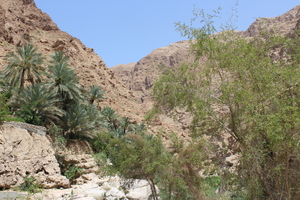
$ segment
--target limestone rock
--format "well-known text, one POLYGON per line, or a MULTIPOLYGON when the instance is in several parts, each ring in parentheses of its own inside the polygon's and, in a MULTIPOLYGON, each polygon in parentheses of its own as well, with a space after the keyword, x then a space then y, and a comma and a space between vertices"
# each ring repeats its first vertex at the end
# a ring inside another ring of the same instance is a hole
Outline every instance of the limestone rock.
POLYGON ((64 162, 66 165, 67 166, 69 164, 75 164, 78 168, 82 169, 83 173, 83 174, 96 173, 98 172, 99 168, 97 164, 92 156, 93 155, 87 154, 83 154, 81 155, 66 155, 64 158, 64 162))
POLYGON ((130 199, 148 200, 150 195, 152 194, 150 185, 149 184, 146 180, 137 180, 136 179, 129 190, 128 194, 126 194, 126 197, 130 199))
POLYGON ((1 125, 0 132, 0 187, 9 188, 17 185, 23 182, 23 178, 27 175, 35 177, 41 181, 41 185, 46 188, 59 187, 69 187, 69 182, 67 178, 60 175, 60 169, 56 159, 54 150, 53 150, 49 141, 46 137, 35 133, 29 133, 26 129, 17 128, 10 124, 1 125))

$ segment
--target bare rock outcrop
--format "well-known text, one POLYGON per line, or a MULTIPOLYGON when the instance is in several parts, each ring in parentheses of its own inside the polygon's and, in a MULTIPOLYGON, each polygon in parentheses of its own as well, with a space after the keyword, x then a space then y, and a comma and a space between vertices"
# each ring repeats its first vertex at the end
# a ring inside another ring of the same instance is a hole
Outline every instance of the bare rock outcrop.
POLYGON ((300 5, 298 5, 287 12, 281 15, 276 17, 258 18, 255 22, 251 24, 247 30, 244 33, 245 36, 252 37, 256 35, 261 31, 265 31, 271 33, 277 33, 285 35, 293 34, 293 33, 297 28, 297 24, 299 24, 300 22, 300 5))
POLYGON ((122 80, 125 86, 127 86, 129 90, 133 91, 136 98, 139 103, 145 103, 149 102, 150 94, 153 83, 159 75, 159 66, 166 66, 171 68, 179 66, 183 61, 187 61, 191 59, 189 52, 189 48, 190 44, 189 41, 178 41, 180 42, 173 43, 166 47, 156 49, 136 63, 132 63, 124 65, 118 65, 110 68, 115 74, 118 79, 122 80))
POLYGON ((44 136, 33 132, 29 132, 25 129, 16 127, 11 124, 5 124, 0 127, 0 188, 10 188, 23 182, 25 176, 28 175, 36 178, 41 185, 45 188, 64 187, 69 187, 69 180, 60 174, 60 170, 59 165, 55 157, 55 153, 51 146, 51 144, 48 139, 44 136))

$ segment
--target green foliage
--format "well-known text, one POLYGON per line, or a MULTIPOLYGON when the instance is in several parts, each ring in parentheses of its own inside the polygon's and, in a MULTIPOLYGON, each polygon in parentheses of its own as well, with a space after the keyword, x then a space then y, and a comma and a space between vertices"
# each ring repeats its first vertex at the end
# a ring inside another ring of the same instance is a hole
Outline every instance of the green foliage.
POLYGON ((74 180, 74 179, 79 177, 82 173, 82 169, 81 169, 77 166, 74 164, 69 164, 64 170, 62 174, 68 179, 71 181, 74 180))
POLYGON ((160 138, 156 137, 149 138, 142 134, 128 134, 120 138, 116 137, 112 139, 109 145, 109 158, 114 167, 120 174, 126 178, 147 179, 151 187, 152 193, 156 197, 155 180, 155 176, 160 167, 167 164, 165 159, 163 159, 166 155, 160 138))
POLYGON ((103 130, 110 134, 113 137, 121 138, 127 134, 132 133, 143 133, 146 131, 146 127, 144 123, 140 124, 132 123, 128 117, 122 117, 118 116, 112 108, 108 107, 104 107, 101 112, 100 114, 100 118, 101 122, 99 123, 103 130))
POLYGON ((44 85, 42 83, 28 86, 20 92, 13 95, 11 99, 11 104, 16 111, 16 116, 23 118, 25 122, 38 125, 43 125, 52 123, 57 122, 62 115, 63 115, 63 111, 56 106, 59 101, 52 92, 49 92, 48 88, 44 85))
POLYGON ((0 124, 2 124, 5 120, 6 122, 8 118, 9 120, 10 111, 9 113, 9 108, 6 102, 6 99, 4 94, 1 94, 0 97, 0 124))
POLYGON ((3 72, 5 76, 5 80, 10 86, 19 88, 23 88, 24 86, 25 81, 28 81, 33 84, 37 83, 42 81, 42 71, 43 73, 44 69, 42 66, 44 58, 41 53, 37 53, 37 48, 36 48, 31 44, 26 44, 22 47, 17 47, 16 49, 16 53, 11 52, 6 55, 6 60, 8 63, 7 67, 5 68, 3 72))
POLYGON ((64 56, 62 52, 55 52, 55 54, 51 56, 52 58, 51 63, 53 64, 48 66, 48 72, 47 74, 48 78, 45 83, 49 88, 55 94, 62 100, 63 104, 62 106, 65 111, 70 105, 74 104, 79 103, 79 101, 83 100, 83 96, 80 89, 81 89, 80 85, 78 84, 79 80, 79 79, 75 71, 69 67, 68 62, 68 58, 64 56))
POLYGON ((100 87, 93 85, 91 87, 90 85, 90 90, 88 94, 88 97, 87 97, 90 104, 93 104, 95 100, 100 99, 101 99, 105 98, 104 94, 104 90, 103 92, 100 87))
POLYGON ((47 132, 53 139, 54 137, 54 143, 59 147, 63 147, 65 146, 67 141, 66 140, 66 139, 63 134, 63 129, 55 125, 51 125, 47 130, 47 132))
POLYGON ((209 177, 205 177, 204 179, 205 185, 206 183, 206 188, 205 193, 206 191, 206 196, 211 197, 216 197, 219 195, 215 193, 217 192, 216 191, 220 189, 222 185, 222 178, 219 176, 207 176, 209 177))
POLYGON ((62 125, 64 134, 67 138, 71 138, 90 137, 95 136, 96 129, 98 125, 97 126, 99 115, 99 113, 97 109, 92 105, 87 105, 89 106, 76 104, 71 106, 67 109, 65 116, 64 114, 62 121, 63 123, 62 125))
POLYGON ((34 193, 41 192, 41 186, 37 183, 36 182, 34 178, 35 177, 31 177, 28 175, 27 174, 24 178, 24 182, 19 185, 21 186, 17 187, 22 191, 25 191, 30 193, 34 193))
POLYGON ((65 160, 65 155, 57 154, 56 153, 56 158, 59 164, 61 171, 62 175, 66 176, 71 182, 73 181, 81 175, 83 171, 82 170, 82 169, 78 167, 75 163, 66 163, 65 160))
POLYGON ((94 140, 93 146, 97 147, 107 154, 100 154, 102 162, 108 158, 112 165, 107 166, 107 171, 110 173, 117 173, 121 176, 127 178, 140 179, 144 179, 148 181, 151 187, 153 198, 157 200, 157 193, 155 185, 160 189, 160 197, 163 199, 205 199, 201 189, 203 188, 203 181, 199 174, 199 170, 205 168, 203 160, 207 159, 207 152, 209 149, 204 141, 196 141, 187 146, 183 145, 183 141, 174 135, 172 142, 176 140, 178 145, 172 144, 172 152, 166 149, 162 142, 161 137, 150 135, 143 131, 125 134, 121 137, 113 137, 104 133, 94 140))
MULTIPOLYGON (((176 114, 177 108, 192 113, 193 119, 191 126, 195 139, 204 134, 214 137, 225 133, 230 135, 238 147, 240 158, 237 181, 230 184, 237 184, 239 188, 244 188, 248 199, 277 199, 278 195, 285 199, 289 199, 293 197, 299 184, 296 180, 299 176, 296 172, 299 165, 299 150, 298 142, 300 137, 299 130, 300 125, 299 78, 300 73, 299 62, 300 57, 296 52, 299 47, 299 38, 282 37, 263 32, 254 38, 246 38, 236 32, 229 30, 213 35, 212 18, 205 22, 203 27, 198 29, 179 24, 178 27, 182 34, 196 39, 190 44, 196 60, 192 63, 186 63, 175 69, 163 68, 162 75, 156 83, 153 89, 153 93, 155 104, 153 114, 168 110, 172 114, 176 114)), ((220 172, 226 167, 220 165, 220 172)))
POLYGON ((203 177, 200 176, 199 171, 207 168, 205 162, 208 158, 209 148, 205 140, 194 140, 188 144, 184 144, 184 141, 178 137, 174 134, 170 134, 171 142, 169 149, 170 154, 165 167, 160 170, 158 177, 158 185, 160 190, 160 194, 163 199, 170 199, 174 200, 179 199, 205 199, 204 191, 205 187, 203 177))

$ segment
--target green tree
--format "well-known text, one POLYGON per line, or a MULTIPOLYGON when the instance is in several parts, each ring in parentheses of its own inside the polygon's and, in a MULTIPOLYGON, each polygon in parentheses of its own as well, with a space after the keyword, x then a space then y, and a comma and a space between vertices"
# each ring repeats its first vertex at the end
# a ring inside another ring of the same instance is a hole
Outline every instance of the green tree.
POLYGON ((6 100, 5 95, 1 94, 0 95, 0 125, 2 125, 4 121, 5 122, 8 118, 8 117, 11 113, 9 112, 9 108, 7 103, 6 100))
POLYGON ((163 166, 167 165, 167 159, 163 159, 166 155, 165 156, 166 151, 159 137, 147 137, 147 135, 141 134, 127 134, 121 138, 115 137, 112 139, 110 141, 108 149, 109 158, 113 165, 112 167, 119 172, 121 176, 125 178, 144 179, 148 181, 151 187, 153 199, 158 199, 158 195, 155 187, 156 181, 156 175, 159 170, 163 166))
POLYGON ((7 67, 5 68, 3 72, 5 75, 5 81, 11 85, 13 87, 23 88, 24 86, 25 81, 28 81, 33 84, 37 83, 42 81, 42 72, 44 71, 44 67, 42 67, 43 62, 44 58, 41 53, 37 53, 37 48, 36 48, 31 44, 26 44, 22 47, 17 47, 16 49, 16 53, 10 52, 6 55, 6 60, 8 63, 7 67))
MULTIPOLYGON (((200 137, 204 134, 214 137, 220 135, 229 134, 235 142, 240 155, 237 180, 236 184, 240 187, 239 191, 245 191, 245 199, 287 199, 296 198, 299 183, 295 180, 299 178, 297 171, 299 164, 299 147, 298 142, 300 138, 299 129, 300 125, 299 82, 299 55, 296 50, 299 45, 299 39, 278 36, 263 32, 254 38, 246 38, 230 29, 217 34, 213 34, 212 19, 200 21, 205 25, 198 29, 181 24, 177 25, 182 34, 196 39, 191 42, 191 48, 196 60, 192 63, 186 63, 175 69, 164 68, 161 76, 153 88, 153 94, 155 105, 153 109, 154 114, 160 112, 164 109, 176 113, 177 109, 185 110, 193 115, 193 120, 191 126, 195 138, 200 137)), ((220 174, 226 166, 220 165, 220 174)), ((224 187, 230 190, 228 185, 224 187)), ((221 161, 217 164, 226 162, 221 161)))
POLYGON ((63 108, 65 109, 73 103, 77 103, 81 100, 83 99, 83 98, 80 85, 78 84, 79 80, 78 76, 77 75, 74 70, 69 67, 68 62, 68 58, 64 56, 63 57, 63 53, 59 51, 60 52, 55 52, 55 54, 51 56, 52 58, 51 63, 53 64, 48 66, 48 75, 47 73, 48 78, 45 82, 48 87, 62 100, 63 104, 63 108))
POLYGON ((63 111, 57 107, 58 100, 52 92, 48 90, 46 86, 41 83, 33 85, 29 86, 28 85, 25 89, 18 93, 13 94, 11 100, 11 105, 16 111, 16 115, 21 118, 25 120, 25 122, 34 124, 39 125, 45 125, 50 124, 57 123, 62 115, 63 115, 63 111))
POLYGON ((102 126, 105 129, 110 133, 118 129, 119 125, 119 118, 115 111, 112 108, 105 106, 101 111, 100 117, 102 126))
POLYGON ((95 100, 100 99, 101 99, 105 98, 104 93, 101 89, 100 87, 93 85, 91 87, 90 85, 90 90, 88 94, 88 100, 90 104, 93 104, 95 100))
POLYGON ((71 105, 67 110, 66 113, 63 117, 62 121, 62 125, 65 137, 70 139, 81 138, 87 138, 91 137, 96 136, 96 130, 98 126, 99 117, 99 113, 96 108, 92 105, 85 106, 87 105, 73 104, 75 105, 71 105))

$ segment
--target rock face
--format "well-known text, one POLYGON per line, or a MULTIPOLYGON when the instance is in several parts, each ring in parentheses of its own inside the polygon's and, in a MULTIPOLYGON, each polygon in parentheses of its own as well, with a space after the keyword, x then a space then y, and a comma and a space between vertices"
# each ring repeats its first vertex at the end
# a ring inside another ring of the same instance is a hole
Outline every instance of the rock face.
POLYGON ((0 127, 0 188, 9 188, 17 185, 23 182, 23 178, 28 175, 36 178, 44 188, 65 187, 69 187, 69 180, 65 177, 60 175, 60 169, 56 159, 54 150, 53 150, 49 141, 46 137, 36 133, 31 132, 31 133, 24 129, 18 128, 10 124, 6 124, 0 127))
POLYGON ((300 22, 300 4, 289 11, 281 15, 276 17, 260 18, 250 25, 249 27, 244 33, 245 36, 252 37, 256 35, 262 30, 266 31, 270 33, 278 33, 282 34, 287 35, 293 34, 295 30, 299 29, 297 27, 297 23, 299 26, 300 22))
POLYGON ((166 47, 156 49, 136 63, 132 63, 125 65, 119 65, 109 68, 114 72, 116 77, 124 82, 124 84, 129 90, 133 91, 136 98, 139 103, 143 103, 147 104, 149 102, 150 98, 151 89, 155 80, 159 75, 159 67, 162 66, 172 67, 177 67, 184 61, 189 61, 191 58, 189 54, 189 41, 178 41, 180 42, 173 43, 166 47))

